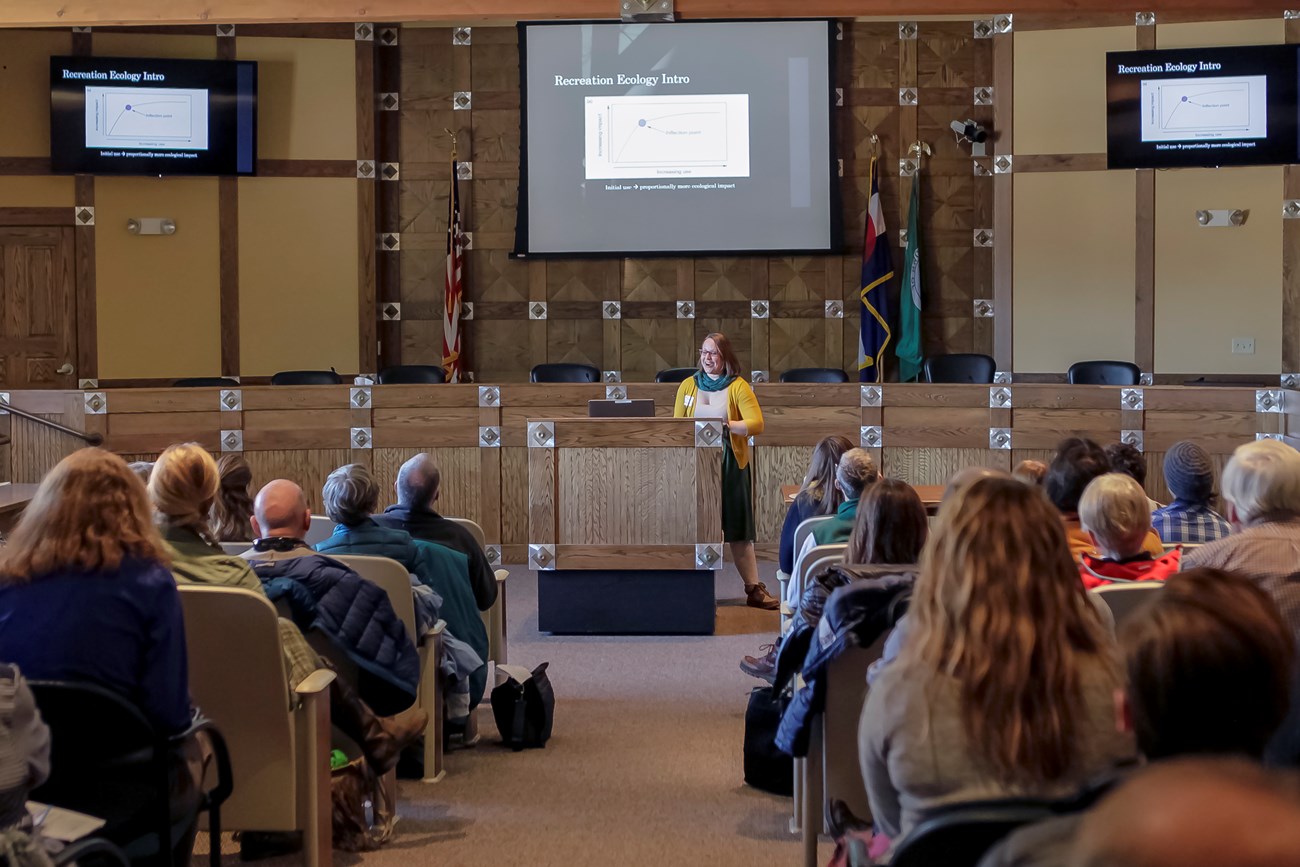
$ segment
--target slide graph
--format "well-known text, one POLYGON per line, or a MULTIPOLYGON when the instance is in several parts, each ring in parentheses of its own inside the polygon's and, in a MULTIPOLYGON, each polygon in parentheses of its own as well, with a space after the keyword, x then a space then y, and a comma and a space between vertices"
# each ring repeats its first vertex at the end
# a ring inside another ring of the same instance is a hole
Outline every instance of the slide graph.
POLYGON ((208 150, 208 91, 203 89, 181 89, 106 87, 87 86, 86 91, 86 146, 93 148, 117 148, 132 149, 165 148, 175 150, 208 150))
POLYGON ((747 93, 718 95, 626 96, 587 97, 585 103, 586 179, 702 177, 749 177, 749 125, 747 93))
POLYGON ((1143 80, 1141 84, 1142 104, 1142 141, 1147 142, 1265 138, 1267 134, 1267 75, 1239 77, 1214 77, 1143 80))

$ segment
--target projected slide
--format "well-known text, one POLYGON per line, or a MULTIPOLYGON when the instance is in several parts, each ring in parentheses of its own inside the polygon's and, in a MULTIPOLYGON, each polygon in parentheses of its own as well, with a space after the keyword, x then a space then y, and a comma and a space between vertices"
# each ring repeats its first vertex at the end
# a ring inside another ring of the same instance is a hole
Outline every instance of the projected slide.
POLYGON ((163 147, 174 150, 208 150, 208 91, 204 89, 177 89, 86 86, 86 144, 87 148, 120 148, 133 149, 163 147))
POLYGON ((1182 141, 1225 138, 1238 139, 1263 138, 1267 137, 1267 75, 1241 77, 1218 77, 1141 80, 1142 114, 1142 142, 1182 141))
POLYGON ((682 177, 749 177, 749 94, 717 95, 613 96, 589 97, 585 99, 585 175, 587 179, 616 179, 682 177))

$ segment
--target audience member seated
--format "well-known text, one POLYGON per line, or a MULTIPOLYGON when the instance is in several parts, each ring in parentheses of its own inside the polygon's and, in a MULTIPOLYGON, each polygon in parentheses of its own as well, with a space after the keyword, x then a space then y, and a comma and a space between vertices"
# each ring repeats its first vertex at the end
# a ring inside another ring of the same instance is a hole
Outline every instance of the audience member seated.
POLYGON ((843 454, 855 447, 849 439, 841 435, 824 437, 814 448, 808 469, 793 502, 788 507, 782 528, 778 553, 778 569, 787 575, 793 574, 795 556, 794 537, 796 529, 807 518, 835 514, 844 496, 835 482, 836 469, 843 454))
POLYGON ((1035 487, 1042 487, 1047 471, 1047 465, 1037 460, 1026 459, 1019 462, 1012 472, 1013 478, 1035 487))
MULTIPOLYGON (((1092 440, 1073 436, 1061 442, 1045 476, 1043 487, 1049 499, 1058 510, 1065 529, 1071 554, 1078 563, 1083 553, 1096 553, 1090 538, 1079 522, 1078 505, 1084 490, 1091 481, 1109 471, 1109 465, 1105 452, 1092 440)), ((1159 537, 1153 531, 1144 539, 1143 549, 1155 556, 1163 554, 1163 546, 1159 537)))
POLYGON ((810 536, 806 539, 799 556, 819 545, 843 543, 847 541, 854 525, 858 503, 862 493, 880 477, 868 450, 860 448, 852 448, 842 454, 836 468, 835 483, 843 498, 832 517, 828 520, 814 524, 810 536))
POLYGON ((1165 479, 1173 500, 1169 505, 1156 509, 1152 516, 1153 528, 1165 544, 1199 544, 1215 541, 1229 535, 1230 529, 1228 522, 1210 507, 1214 494, 1214 479, 1213 464, 1209 454, 1200 446, 1190 441, 1179 441, 1166 452, 1163 464, 1165 479))
POLYGON ((217 462, 219 481, 218 493, 213 505, 211 515, 211 526, 217 542, 243 542, 252 538, 251 520, 253 512, 253 505, 250 492, 252 470, 242 455, 231 453, 223 455, 217 462))
MULTIPOLYGON (((50 732, 42 718, 26 680, 16 665, 0 663, 0 832, 17 827, 28 817, 26 804, 29 792, 46 781, 50 771, 50 732)), ((11 859, 10 867, 19 867, 11 859)))
POLYGON ((351 463, 333 471, 324 483, 323 496, 326 512, 336 524, 332 536, 315 547, 322 553, 339 555, 346 554, 387 557, 400 562, 418 582, 436 593, 440 600, 439 614, 447 624, 446 645, 448 656, 454 660, 459 679, 455 695, 468 689, 470 709, 478 704, 486 686, 487 633, 475 603, 468 576, 468 561, 465 555, 434 543, 414 539, 405 531, 382 526, 372 517, 378 503, 379 487, 365 466, 351 463))
MULTIPOLYGON (((32 679, 92 683, 111 690, 136 706, 162 736, 179 734, 189 728, 192 717, 188 685, 187 654, 179 596, 167 563, 168 553, 153 520, 144 486, 121 458, 100 448, 84 448, 63 459, 46 475, 0 553, 0 656, 32 679)), ((195 772, 201 768, 201 746, 193 740, 182 749, 171 770, 173 819, 193 814, 197 804, 199 781, 195 772)), ((194 835, 193 828, 177 850, 186 853, 194 835)), ((33 727, 29 737, 38 741, 46 736, 33 727)))
POLYGON ((1300 787, 1294 774, 1269 771, 1245 760, 1221 758, 1187 758, 1151 766, 1104 799, 1084 820, 1067 863, 1072 867, 1270 867, 1300 864, 1300 787))
POLYGON ((488 561, 484 550, 468 529, 440 515, 434 508, 440 494, 440 470, 431 455, 421 454, 408 459, 401 467, 395 485, 398 502, 373 518, 382 526, 406 531, 414 538, 438 544, 463 554, 468 558, 468 570, 470 583, 478 609, 485 612, 496 600, 498 590, 494 570, 488 561))
POLYGON ((880 479, 862 495, 847 545, 844 561, 848 566, 831 568, 815 576, 805 588, 794 615, 791 629, 779 649, 774 644, 761 647, 767 653, 761 657, 745 656, 739 664, 743 672, 772 682, 776 674, 778 657, 787 656, 786 666, 793 672, 802 663, 822 614, 826 600, 834 591, 865 575, 876 577, 895 573, 905 576, 909 585, 914 578, 916 564, 928 534, 928 518, 924 504, 912 486, 898 480, 880 479), (870 570, 853 569, 854 565, 870 565, 882 568, 870 570))
MULTIPOLYGON (((217 543, 209 521, 220 483, 216 462, 206 449, 196 443, 170 445, 159 457, 152 469, 148 489, 168 551, 172 572, 177 582, 239 587, 262 593, 261 583, 245 561, 236 556, 226 554, 217 543)), ((302 680, 313 668, 302 673, 302 680)))
POLYGON ((147 486, 153 466, 153 461, 133 461, 128 464, 131 471, 140 479, 143 484, 147 486))
MULTIPOLYGON (((243 588, 265 595, 262 583, 244 558, 227 555, 211 541, 212 533, 207 520, 218 485, 217 464, 206 450, 194 443, 170 446, 155 463, 148 490, 160 517, 175 581, 243 588)), ((418 707, 394 717, 378 717, 342 678, 335 678, 330 687, 332 723, 359 744, 373 770, 382 775, 394 766, 402 749, 421 735, 428 718, 418 707)), ((278 620, 290 690, 294 689, 311 673, 329 664, 312 649, 295 623, 282 617, 278 620)))
POLYGON ((1096 553, 1085 552, 1081 553, 1080 570, 1084 584, 1088 589, 1116 582, 1162 581, 1178 571, 1181 552, 1176 549, 1154 558, 1143 546, 1152 529, 1148 498, 1139 483, 1131 476, 1115 472, 1097 477, 1087 486, 1079 503, 1079 517, 1082 527, 1091 540, 1096 553))
MULTIPOLYGON (((1230 536, 1188 551, 1185 560, 1186 567, 1207 567, 1237 572, 1252 580, 1271 596, 1294 635, 1300 635, 1300 452, 1276 440, 1262 440, 1238 446, 1224 471, 1222 481, 1226 515, 1235 532, 1230 536)), ((1265 753, 1270 763, 1292 766, 1300 764, 1300 676, 1292 684, 1293 709, 1265 753)))
MULTIPOLYGON (((1150 762, 1186 755, 1237 755, 1257 762, 1288 709, 1288 690, 1294 663, 1294 647, 1291 635, 1271 599, 1248 580, 1237 575, 1210 569, 1196 569, 1173 576, 1140 616, 1126 622, 1119 633, 1127 670, 1127 688, 1117 695, 1117 721, 1121 727, 1134 733, 1139 752, 1150 762)), ((990 851, 980 867, 1063 867, 1085 812, 1077 811, 1022 829, 990 851)), ((1109 777, 1079 796, 1078 807, 1087 806, 1115 782, 1109 777)))
POLYGON ((859 749, 876 832, 872 854, 881 854, 932 808, 959 802, 1013 796, 1058 797, 1075 791, 1083 782, 1133 755, 1132 739, 1115 731, 1113 694, 1124 682, 1115 643, 1079 580, 1060 518, 1036 491, 1006 476, 975 481, 944 504, 908 610, 909 631, 898 658, 882 670, 868 694, 860 724, 859 749))
MULTIPOLYGON (((1134 479, 1141 488, 1145 489, 1147 470, 1145 458, 1142 452, 1130 443, 1116 442, 1106 446, 1104 450, 1112 472, 1124 474, 1134 479)), ((1148 498, 1149 506, 1152 511, 1160 507, 1159 503, 1153 499, 1148 498)))
POLYGON ((329 637, 362 671, 407 695, 390 697, 386 691, 361 689, 362 696, 380 712, 407 709, 415 700, 419 682, 419 657, 412 638, 392 607, 386 592, 338 561, 316 552, 303 539, 311 523, 311 514, 301 487, 283 479, 270 482, 257 495, 251 529, 257 535, 252 548, 242 556, 251 564, 272 602, 284 597, 292 609, 294 620, 301 630, 317 629, 329 637))

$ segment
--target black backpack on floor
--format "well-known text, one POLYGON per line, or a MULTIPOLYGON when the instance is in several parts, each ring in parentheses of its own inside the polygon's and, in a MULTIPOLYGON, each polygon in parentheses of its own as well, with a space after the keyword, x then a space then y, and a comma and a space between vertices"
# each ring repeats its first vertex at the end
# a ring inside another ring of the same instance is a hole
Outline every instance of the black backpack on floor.
POLYGON ((494 718, 503 743, 517 752, 527 748, 543 748, 552 733, 554 706, 554 693, 546 672, 549 663, 542 663, 530 672, 524 667, 505 665, 497 666, 497 670, 505 675, 505 680, 493 689, 490 700, 494 718))
POLYGON ((751 691, 745 717, 743 752, 744 779, 747 784, 763 791, 786 796, 793 795, 793 758, 779 750, 774 743, 783 710, 783 702, 769 687, 759 687, 751 691))

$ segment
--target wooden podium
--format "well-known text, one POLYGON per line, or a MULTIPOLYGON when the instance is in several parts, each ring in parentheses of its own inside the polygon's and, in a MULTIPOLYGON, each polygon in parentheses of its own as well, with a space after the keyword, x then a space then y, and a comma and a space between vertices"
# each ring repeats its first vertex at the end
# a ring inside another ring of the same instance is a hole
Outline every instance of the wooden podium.
POLYGON ((564 634, 712 634, 715 614, 714 572, 722 567, 721 497, 722 425, 718 420, 658 418, 630 419, 561 418, 528 420, 528 564, 538 572, 539 630, 564 634))

